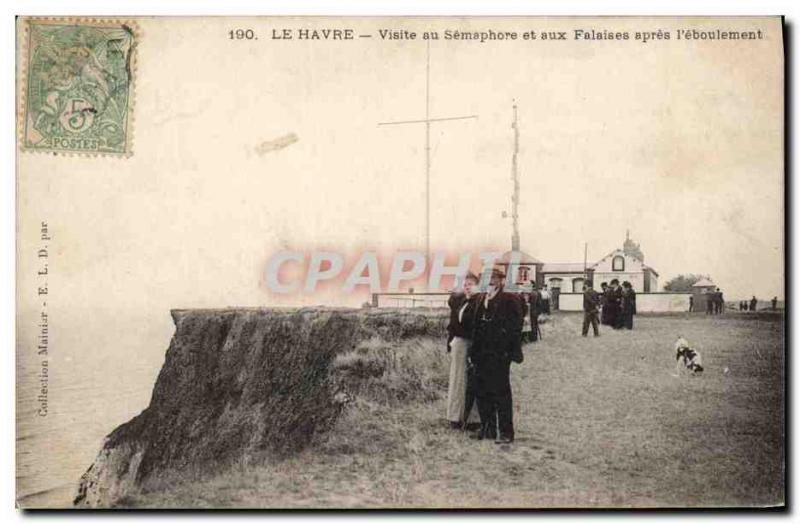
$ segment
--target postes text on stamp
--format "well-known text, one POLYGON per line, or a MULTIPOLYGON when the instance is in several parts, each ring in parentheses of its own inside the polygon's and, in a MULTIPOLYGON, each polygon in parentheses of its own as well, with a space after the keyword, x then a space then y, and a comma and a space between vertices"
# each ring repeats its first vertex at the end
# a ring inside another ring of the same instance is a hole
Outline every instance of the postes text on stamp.
POLYGON ((132 106, 133 63, 136 43, 136 33, 131 26, 120 22, 71 20, 63 21, 29 19, 28 23, 26 67, 21 144, 23 149, 36 151, 123 155, 130 154, 130 125, 132 106))

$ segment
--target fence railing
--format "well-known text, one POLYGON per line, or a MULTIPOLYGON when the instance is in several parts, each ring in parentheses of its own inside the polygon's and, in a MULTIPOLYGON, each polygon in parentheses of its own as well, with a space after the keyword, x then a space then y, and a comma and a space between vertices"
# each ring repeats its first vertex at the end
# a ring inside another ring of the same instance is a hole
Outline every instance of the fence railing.
POLYGON ((449 293, 427 293, 423 294, 403 293, 375 293, 372 298, 373 306, 378 307, 405 308, 415 308, 419 307, 432 308, 440 308, 447 307, 447 302, 449 297, 449 293))

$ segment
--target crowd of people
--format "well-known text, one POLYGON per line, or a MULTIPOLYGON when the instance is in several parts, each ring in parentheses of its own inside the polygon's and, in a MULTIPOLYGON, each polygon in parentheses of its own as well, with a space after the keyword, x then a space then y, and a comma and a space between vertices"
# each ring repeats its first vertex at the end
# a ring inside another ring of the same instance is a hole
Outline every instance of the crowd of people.
POLYGON ((600 336, 599 323, 617 329, 633 330, 633 318, 636 313, 636 293, 630 282, 625 281, 620 285, 618 279, 613 279, 609 284, 604 281, 601 285, 601 292, 599 293, 594 290, 591 282, 585 283, 583 287, 583 308, 584 316, 582 330, 582 336, 587 337, 590 325, 596 338, 600 336))
MULTIPOLYGON (((754 295, 749 301, 740 301, 739 306, 739 311, 757 311, 758 301, 754 295)), ((769 309, 775 312, 778 308, 777 307, 778 300, 777 297, 773 297, 770 301, 770 305, 769 309)))
MULTIPOLYGON (((705 294, 706 298, 706 315, 712 315, 724 313, 725 307, 725 302, 723 294, 718 286, 714 291, 705 294)), ((690 299, 690 312, 694 311, 694 298, 693 295, 690 299)))
MULTIPOLYGON (((724 313, 726 306, 723 294, 719 287, 713 291, 705 294, 706 315, 718 315, 724 313)), ((730 306, 735 310, 738 305, 738 311, 757 311, 758 299, 754 296, 749 300, 740 300, 736 306, 730 306)), ((690 296, 689 301, 689 312, 695 311, 695 301, 694 296, 690 296)), ((777 297, 773 297, 770 302, 770 310, 777 310, 777 297)))
MULTIPOLYGON (((529 342, 540 340, 539 316, 549 313, 549 295, 544 287, 540 292, 533 283, 529 292, 513 293, 504 291, 505 275, 501 269, 493 269, 487 291, 479 292, 479 278, 470 272, 465 277, 463 287, 449 297, 450 317, 448 328, 447 350, 451 355, 447 408, 447 417, 452 428, 472 431, 471 437, 479 440, 494 439, 496 443, 509 444, 514 441, 514 431, 510 367, 512 362, 522 363, 523 322, 529 314, 531 327, 529 342)), ((591 326, 595 337, 600 336, 599 324, 616 329, 633 330, 633 318, 636 314, 636 293, 630 282, 613 279, 610 283, 602 282, 600 292, 595 291, 591 282, 587 281, 583 287, 583 314, 582 336, 587 336, 591 326)), ((717 289, 707 299, 708 314, 720 314, 725 308, 722 293, 717 289)), ((754 297, 749 302, 741 301, 740 309, 755 311, 758 300, 754 297)), ((777 298, 772 298, 772 309, 777 309, 777 298)), ((694 298, 690 298, 691 311, 694 298)))
MULTIPOLYGON (((451 355, 447 408, 447 417, 453 429, 473 430, 471 436, 476 439, 493 439, 498 443, 511 443, 514 439, 512 396, 510 380, 510 366, 512 362, 522 363, 522 330, 525 317, 530 314, 530 342, 536 342, 540 339, 539 316, 547 313, 548 297, 533 284, 530 292, 512 293, 504 291, 505 275, 500 269, 494 269, 486 292, 479 292, 477 275, 470 273, 465 276, 463 290, 453 293, 448 300, 450 315, 448 330, 447 350, 451 355)), ((602 293, 594 292, 591 283, 585 283, 583 291, 584 321, 581 335, 586 336, 591 325, 595 336, 599 336, 599 323, 617 329, 633 329, 633 317, 636 313, 636 294, 630 282, 613 279, 610 284, 602 283, 602 293)))
MULTIPOLYGON (((597 297, 601 311, 600 318, 601 324, 606 325, 615 329, 633 329, 633 318, 636 313, 636 293, 630 282, 625 281, 620 285, 618 279, 612 279, 610 284, 601 283, 601 292, 597 297)), ((584 286, 584 296, 595 294, 590 283, 584 286)))

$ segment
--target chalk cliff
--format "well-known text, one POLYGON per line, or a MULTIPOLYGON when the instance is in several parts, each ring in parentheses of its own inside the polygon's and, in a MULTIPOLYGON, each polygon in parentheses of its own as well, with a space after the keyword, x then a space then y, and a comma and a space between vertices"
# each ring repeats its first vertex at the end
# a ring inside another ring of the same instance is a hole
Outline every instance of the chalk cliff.
POLYGON ((254 309, 172 310, 176 330, 154 388, 150 404, 143 412, 108 435, 95 461, 81 477, 74 503, 78 507, 106 507, 115 505, 130 491, 152 476, 181 469, 221 466, 252 454, 265 453, 281 456, 297 451, 309 442, 313 434, 330 428, 342 410, 341 385, 331 371, 331 363, 337 354, 352 350, 360 341, 374 337, 389 341, 419 336, 444 336, 445 315, 433 313, 318 308, 314 309, 254 309))

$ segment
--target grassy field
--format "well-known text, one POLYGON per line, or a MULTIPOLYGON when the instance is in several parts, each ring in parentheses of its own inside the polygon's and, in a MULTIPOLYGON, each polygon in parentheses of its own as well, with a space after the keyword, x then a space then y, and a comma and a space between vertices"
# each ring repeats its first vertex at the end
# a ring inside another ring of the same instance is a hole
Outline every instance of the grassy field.
POLYGON ((777 314, 637 316, 634 332, 603 329, 601 338, 580 338, 580 315, 558 314, 542 326, 544 341, 525 347, 525 363, 512 369, 517 441, 509 446, 473 441, 449 427, 443 419, 448 364, 442 340, 414 339, 393 347, 374 339, 336 362, 337 371, 355 396, 333 431, 318 436, 312 445, 298 455, 280 460, 256 456, 224 472, 155 480, 124 501, 125 506, 148 507, 393 508, 439 507, 592 507, 757 506, 781 504, 784 499, 783 474, 783 320, 777 314), (676 376, 672 344, 680 333, 700 349, 706 372, 700 377, 676 376))

